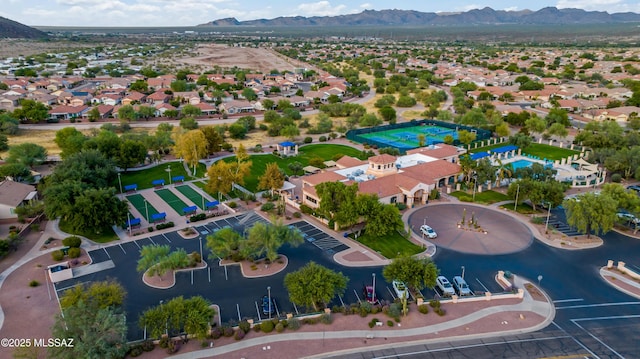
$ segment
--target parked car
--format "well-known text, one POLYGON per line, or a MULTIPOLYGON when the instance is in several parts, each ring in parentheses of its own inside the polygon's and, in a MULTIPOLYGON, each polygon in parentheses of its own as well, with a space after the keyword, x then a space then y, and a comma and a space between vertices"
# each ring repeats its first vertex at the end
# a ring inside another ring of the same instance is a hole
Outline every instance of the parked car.
POLYGON ((623 212, 618 212, 617 215, 620 218, 628 222, 630 222, 636 224, 640 223, 640 219, 639 219, 632 214, 631 213, 623 212))
POLYGON ((371 304, 375 304, 378 302, 378 298, 375 294, 373 286, 369 285, 365 285, 363 289, 363 294, 366 301, 371 304))
POLYGON ((437 233, 429 226, 425 224, 420 227, 420 231, 423 232, 421 233, 431 239, 435 238, 437 237, 437 233))
POLYGON ((640 193, 640 186, 638 185, 629 185, 631 186, 627 186, 627 187, 628 190, 632 190, 636 192, 636 193, 640 193))
POLYGON ((455 276, 453 279, 453 286, 456 292, 459 296, 465 296, 470 295, 472 294, 470 289, 468 285, 464 279, 460 276, 455 276))
POLYGON ((265 294, 262 298, 262 310, 264 315, 274 314, 275 310, 272 298, 266 295, 265 294))
POLYGON ((442 291, 443 296, 451 296, 456 293, 452 285, 446 277, 442 276, 438 276, 436 280, 436 284, 438 288, 442 291))
POLYGON ((403 298, 403 296, 407 299, 409 299, 409 295, 408 290, 404 282, 396 280, 393 280, 392 283, 393 288, 396 294, 397 298, 403 298))

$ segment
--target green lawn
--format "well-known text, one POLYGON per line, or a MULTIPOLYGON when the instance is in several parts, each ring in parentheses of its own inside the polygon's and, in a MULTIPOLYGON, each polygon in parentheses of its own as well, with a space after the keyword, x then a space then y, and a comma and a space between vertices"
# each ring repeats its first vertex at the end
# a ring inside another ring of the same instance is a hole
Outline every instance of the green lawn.
POLYGON ((201 195, 196 191, 189 185, 183 185, 179 186, 174 187, 182 194, 195 204, 201 209, 204 210, 203 205, 204 201, 203 200, 203 196, 201 195))
POLYGON ((149 217, 159 212, 150 204, 146 202, 146 206, 144 197, 140 194, 134 194, 132 195, 126 196, 127 200, 132 204, 141 215, 141 216, 145 217, 148 222, 149 220, 146 214, 148 209, 149 217))
MULTIPOLYGON (((531 214, 542 213, 539 209, 535 211, 533 209, 529 204, 525 203, 521 203, 516 207, 516 211, 521 214, 531 214)), ((510 203, 512 204, 501 205, 500 207, 508 210, 513 211, 515 206, 514 203, 510 203)))
MULTIPOLYGON (((545 158, 549 160, 558 160, 581 153, 579 151, 562 148, 545 144, 531 143, 527 148, 522 151, 522 153, 538 157, 541 159, 545 158)), ((490 150, 509 145, 507 143, 500 144, 482 147, 476 149, 472 149, 468 152, 472 153, 485 152, 490 150)))
POLYGON ((76 231, 72 230, 70 224, 63 220, 60 220, 59 224, 59 228, 64 232, 85 237, 95 242, 100 243, 105 243, 113 241, 119 239, 111 227, 106 227, 102 229, 101 233, 96 233, 92 231, 80 230, 82 231, 76 231))
MULTIPOLYGON (((184 176, 186 181, 192 179, 187 174, 182 163, 179 161, 172 162, 163 164, 147 169, 139 171, 130 171, 121 173, 121 178, 122 186, 137 184, 139 190, 153 187, 152 180, 163 179, 166 185, 170 183, 169 174, 170 172, 171 177, 184 176), (168 167, 171 167, 171 172, 167 171, 168 167)), ((206 172, 206 166, 201 163, 197 166, 197 170, 196 174, 198 178, 202 178, 206 172)), ((115 182, 114 187, 119 189, 119 183, 115 182)))
MULTIPOLYGON (((510 200, 508 196, 504 194, 490 190, 486 191, 480 192, 475 192, 475 203, 490 204, 503 201, 510 200)), ((462 201, 467 202, 473 202, 473 193, 469 193, 461 191, 456 191, 449 194, 455 197, 462 201)))
MULTIPOLYGON (((309 159, 316 157, 320 157, 324 161, 331 160, 336 154, 342 154, 358 158, 362 158, 362 152, 350 146, 330 144, 319 144, 304 146, 299 149, 299 155, 285 158, 281 158, 271 154, 261 155, 251 155, 252 164, 251 173, 245 180, 243 187, 253 192, 258 192, 259 177, 265 172, 267 164, 274 162, 289 175, 294 175, 288 166, 290 163, 297 162, 301 163, 303 168, 309 164, 309 159)), ((229 163, 235 161, 235 156, 223 159, 229 163)), ((301 171, 298 175, 302 175, 301 171)))
POLYGON ((357 238, 357 241, 387 258, 390 259, 396 258, 402 256, 409 256, 417 254, 425 250, 421 246, 417 245, 403 237, 399 233, 394 231, 393 233, 384 237, 369 236, 366 232, 357 238))
POLYGON ((156 191, 155 192, 160 198, 168 204, 174 211, 180 215, 184 215, 183 209, 189 206, 185 203, 178 197, 169 189, 164 188, 156 191))

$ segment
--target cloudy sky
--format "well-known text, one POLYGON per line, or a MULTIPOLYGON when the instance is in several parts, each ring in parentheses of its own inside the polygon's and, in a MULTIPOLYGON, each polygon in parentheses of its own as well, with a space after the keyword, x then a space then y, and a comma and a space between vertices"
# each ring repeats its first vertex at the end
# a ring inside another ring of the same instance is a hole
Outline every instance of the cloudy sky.
POLYGON ((635 0, 542 0, 534 2, 519 0, 494 0, 486 2, 475 0, 452 1, 443 3, 439 1, 390 0, 324 0, 320 1, 262 0, 2 0, 0 16, 29 25, 69 26, 192 26, 221 18, 234 17, 239 21, 282 16, 319 16, 357 13, 367 9, 383 10, 391 8, 429 12, 458 12, 487 6, 497 10, 537 10, 551 5, 560 8, 578 8, 589 10, 606 11, 610 13, 631 11, 640 13, 640 4, 635 0))

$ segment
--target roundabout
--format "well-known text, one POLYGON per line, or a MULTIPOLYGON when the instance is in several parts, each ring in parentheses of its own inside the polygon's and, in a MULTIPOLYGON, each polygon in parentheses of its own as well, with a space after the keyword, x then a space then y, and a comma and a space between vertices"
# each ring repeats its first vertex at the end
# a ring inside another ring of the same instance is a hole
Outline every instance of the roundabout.
POLYGON ((436 246, 458 252, 471 254, 490 255, 495 255, 519 252, 529 247, 532 243, 534 238, 532 232, 527 226, 511 216, 496 209, 466 203, 462 204, 440 203, 423 207, 412 213, 409 218, 409 226, 421 237, 420 226, 426 224, 432 227, 438 235, 436 239, 430 239, 436 246))

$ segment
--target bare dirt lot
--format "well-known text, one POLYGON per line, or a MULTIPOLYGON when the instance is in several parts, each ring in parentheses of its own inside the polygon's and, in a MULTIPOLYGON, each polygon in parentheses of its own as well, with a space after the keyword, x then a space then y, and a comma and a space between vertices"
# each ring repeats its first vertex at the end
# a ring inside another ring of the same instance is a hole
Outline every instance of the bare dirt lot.
POLYGON ((197 55, 179 59, 176 61, 185 64, 209 67, 218 66, 222 68, 230 68, 235 67, 256 70, 263 73, 267 73, 274 69, 281 71, 292 71, 297 67, 310 68, 310 65, 299 61, 287 58, 270 49, 262 48, 235 47, 222 44, 203 44, 196 47, 195 52, 197 55))
POLYGON ((44 41, 21 39, 0 39, 0 59, 5 59, 10 57, 27 56, 50 52, 60 52, 69 51, 76 48, 84 48, 98 45, 92 44, 73 43, 62 41, 44 41))

